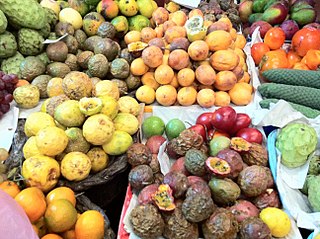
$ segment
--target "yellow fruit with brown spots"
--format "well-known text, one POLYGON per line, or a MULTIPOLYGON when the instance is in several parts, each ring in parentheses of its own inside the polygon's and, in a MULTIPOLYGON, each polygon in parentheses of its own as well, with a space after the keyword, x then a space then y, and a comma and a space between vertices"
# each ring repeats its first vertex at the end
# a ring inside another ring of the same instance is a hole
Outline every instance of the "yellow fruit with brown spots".
POLYGON ((85 154, 81 152, 70 152, 64 156, 61 162, 61 173, 67 180, 72 181, 79 181, 85 179, 89 174, 92 166, 91 165, 91 161, 89 157, 85 154))

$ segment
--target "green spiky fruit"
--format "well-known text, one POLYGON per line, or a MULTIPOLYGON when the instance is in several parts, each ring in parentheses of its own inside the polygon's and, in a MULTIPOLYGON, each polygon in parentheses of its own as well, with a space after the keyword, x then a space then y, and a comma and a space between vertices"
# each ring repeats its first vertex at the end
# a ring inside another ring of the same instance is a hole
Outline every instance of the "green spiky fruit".
POLYGON ((7 19, 3 12, 0 10, 0 34, 4 33, 7 27, 8 21, 7 23, 7 19))
POLYGON ((0 35, 0 43, 1 41, 0 48, 0 58, 7 58, 12 56, 16 54, 17 48, 17 43, 15 38, 13 34, 7 31, 4 32, 4 33, 0 35))
POLYGON ((24 58, 22 54, 18 52, 15 52, 17 53, 13 56, 3 60, 1 64, 1 70, 7 74, 16 74, 19 78, 21 77, 20 70, 20 65, 24 58))
POLYGON ((0 0, 0 10, 4 12, 10 22, 11 22, 22 27, 30 28, 35 29, 40 29, 44 27, 47 22, 46 17, 46 12, 37 1, 31 0, 25 1, 27 0, 0 0))
POLYGON ((30 29, 23 28, 19 30, 18 35, 18 43, 19 51, 24 55, 36 55, 42 52, 44 46, 43 43, 44 39, 43 37, 38 31, 30 29))

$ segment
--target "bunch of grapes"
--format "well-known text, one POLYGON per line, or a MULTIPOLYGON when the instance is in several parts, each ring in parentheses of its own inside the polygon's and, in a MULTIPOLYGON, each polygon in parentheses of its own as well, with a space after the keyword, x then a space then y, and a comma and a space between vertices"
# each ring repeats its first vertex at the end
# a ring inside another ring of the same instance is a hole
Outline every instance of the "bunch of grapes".
POLYGON ((16 83, 17 84, 19 79, 18 79, 17 75, 13 74, 5 74, 4 72, 0 71, 0 118, 1 120, 2 116, 10 110, 10 104, 13 100, 13 95, 12 95, 15 88, 16 83))

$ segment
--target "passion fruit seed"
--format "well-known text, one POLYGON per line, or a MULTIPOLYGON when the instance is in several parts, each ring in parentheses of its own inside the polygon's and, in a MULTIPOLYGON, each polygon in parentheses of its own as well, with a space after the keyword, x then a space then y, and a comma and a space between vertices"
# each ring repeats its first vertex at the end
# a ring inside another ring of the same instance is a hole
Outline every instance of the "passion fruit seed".
POLYGON ((230 148, 238 152, 245 152, 249 151, 252 144, 244 139, 240 137, 235 137, 231 138, 230 144, 230 148))
POLYGON ((172 191, 168 184, 161 184, 158 188, 158 189, 152 196, 152 198, 153 200, 160 210, 169 211, 171 211, 175 209, 174 199, 172 195, 172 191))
POLYGON ((84 115, 90 116, 99 113, 101 110, 103 105, 101 99, 96 97, 82 97, 79 102, 79 106, 81 113, 86 114, 84 115))
POLYGON ((207 166, 214 174, 221 175, 229 174, 231 170, 231 168, 228 162, 224 160, 217 157, 210 157, 206 160, 206 164, 207 166))

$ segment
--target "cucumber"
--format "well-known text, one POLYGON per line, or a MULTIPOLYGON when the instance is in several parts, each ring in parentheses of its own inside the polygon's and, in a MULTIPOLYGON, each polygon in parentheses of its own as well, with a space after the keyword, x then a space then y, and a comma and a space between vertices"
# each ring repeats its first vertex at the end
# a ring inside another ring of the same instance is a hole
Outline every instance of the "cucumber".
POLYGON ((320 71, 303 70, 293 69, 272 69, 263 72, 262 75, 265 79, 271 82, 290 85, 304 86, 309 87, 320 89, 320 71))
POLYGON ((310 88, 312 87, 296 86, 282 84, 270 83, 266 83, 259 86, 258 90, 263 97, 266 98, 273 98, 286 100, 286 101, 307 106, 314 109, 320 110, 320 89, 310 88))
MULTIPOLYGON (((308 118, 315 118, 320 115, 320 111, 318 110, 313 109, 309 107, 297 104, 290 102, 288 102, 294 110, 298 111, 308 118)), ((263 99, 265 100, 261 100, 259 103, 262 109, 263 108, 269 109, 271 103, 276 103, 280 100, 276 99, 263 99)))

